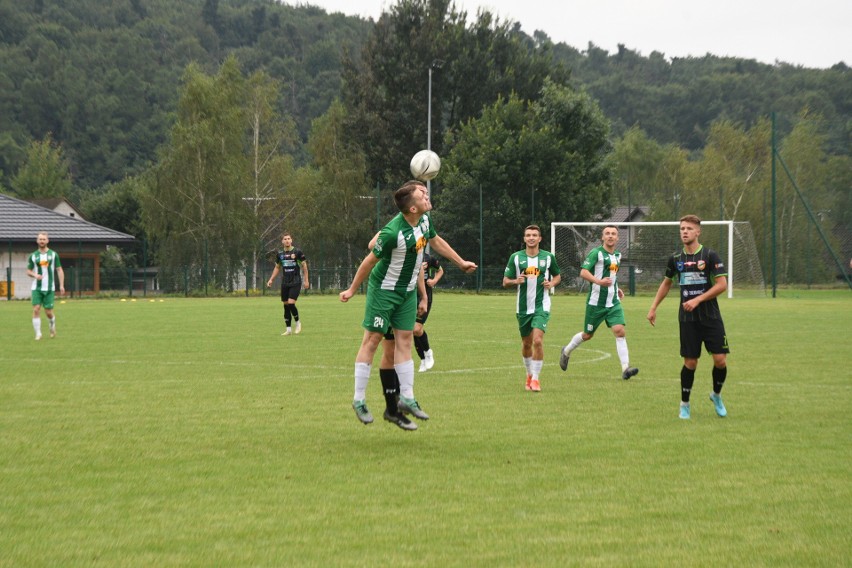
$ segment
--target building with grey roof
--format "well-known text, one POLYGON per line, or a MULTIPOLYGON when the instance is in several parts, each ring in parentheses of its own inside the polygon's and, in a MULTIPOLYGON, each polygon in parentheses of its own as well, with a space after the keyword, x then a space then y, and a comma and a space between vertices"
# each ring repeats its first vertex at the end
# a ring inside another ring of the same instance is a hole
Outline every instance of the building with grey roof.
POLYGON ((117 231, 19 199, 0 193, 0 249, 3 271, 0 275, 0 298, 30 298, 32 280, 27 274, 27 256, 37 248, 36 237, 39 232, 48 232, 50 242, 48 246, 59 254, 66 279, 65 290, 92 294, 100 291, 100 254, 111 245, 131 244, 135 241, 134 236, 117 231))

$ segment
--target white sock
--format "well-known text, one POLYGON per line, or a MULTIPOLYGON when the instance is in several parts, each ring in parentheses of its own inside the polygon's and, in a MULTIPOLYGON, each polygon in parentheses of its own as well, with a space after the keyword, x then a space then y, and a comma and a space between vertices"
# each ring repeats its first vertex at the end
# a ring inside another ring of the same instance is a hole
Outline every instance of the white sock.
POLYGON ((531 375, 532 373, 532 358, 530 357, 524 357, 523 360, 527 375, 531 375))
POLYGON ((626 337, 616 337, 616 345, 617 351, 622 367, 622 371, 626 370, 629 366, 629 359, 628 348, 627 344, 626 337))
POLYGON ((49 318, 49 323, 50 329, 55 329, 56 318, 55 316, 51 318, 49 318))
POLYGON ((35 330, 36 335, 40 335, 41 333, 41 318, 33 318, 32 321, 34 330, 35 330))
POLYGON ((366 391, 371 371, 371 364, 356 362, 355 365, 354 375, 355 379, 355 385, 354 400, 356 401, 365 400, 366 396, 366 391))
POLYGON ((414 365, 413 360, 409 359, 409 360, 399 364, 394 365, 399 381, 400 387, 400 396, 411 399, 415 398, 413 390, 414 382, 414 365))
POLYGON ((580 332, 573 336, 571 340, 568 344, 566 348, 567 353, 569 354, 575 350, 579 345, 583 343, 583 336, 582 332, 580 332))
POLYGON ((534 380, 538 380, 543 366, 543 360, 531 360, 531 369, 530 373, 534 380))

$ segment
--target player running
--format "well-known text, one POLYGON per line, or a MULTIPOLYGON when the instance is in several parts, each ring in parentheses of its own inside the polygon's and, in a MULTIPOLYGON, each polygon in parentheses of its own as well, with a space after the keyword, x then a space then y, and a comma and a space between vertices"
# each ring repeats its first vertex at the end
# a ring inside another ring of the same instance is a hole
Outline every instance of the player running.
POLYGON ((629 354, 626 337, 625 318, 621 302, 624 294, 617 284, 617 275, 621 262, 621 253, 615 248, 619 239, 618 228, 609 224, 602 230, 602 245, 592 249, 581 266, 580 276, 591 284, 587 298, 583 331, 576 334, 567 345, 563 347, 560 358, 560 366, 563 371, 567 370, 570 354, 584 342, 592 339, 597 328, 604 322, 611 328, 616 340, 616 348, 622 370, 621 378, 627 380, 639 373, 639 369, 629 365, 629 354))

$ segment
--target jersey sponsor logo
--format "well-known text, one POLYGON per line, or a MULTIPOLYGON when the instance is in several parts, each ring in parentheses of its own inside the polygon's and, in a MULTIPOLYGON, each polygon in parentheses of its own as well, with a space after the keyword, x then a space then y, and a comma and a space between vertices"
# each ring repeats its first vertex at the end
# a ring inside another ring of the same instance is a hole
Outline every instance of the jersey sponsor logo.
POLYGON ((380 253, 382 252, 383 246, 383 240, 380 238, 378 238, 376 243, 374 247, 374 249, 380 253))
POLYGON ((617 273, 619 269, 619 265, 615 263, 611 263, 609 267, 610 274, 611 273, 617 273))
POLYGON ((682 272, 681 275, 680 284, 683 286, 698 285, 702 285, 707 283, 707 279, 703 273, 697 272, 682 272))
POLYGON ((416 250, 419 251, 423 249, 424 249, 428 242, 428 241, 425 237, 421 237, 417 240, 416 245, 416 250))
POLYGON ((530 266, 523 270, 522 273, 527 276, 538 276, 541 274, 541 270, 538 267, 534 266, 530 266))

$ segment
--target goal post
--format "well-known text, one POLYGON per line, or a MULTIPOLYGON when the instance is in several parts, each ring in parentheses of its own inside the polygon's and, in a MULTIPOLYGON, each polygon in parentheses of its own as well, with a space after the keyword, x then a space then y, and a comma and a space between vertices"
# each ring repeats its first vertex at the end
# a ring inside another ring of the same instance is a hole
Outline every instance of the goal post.
MULTIPOLYGON (((551 222, 551 248, 563 272, 563 282, 575 275, 578 288, 582 288, 586 283, 579 277, 579 266, 591 250, 601 244, 601 235, 604 227, 611 225, 619 228, 619 241, 617 248, 622 254, 621 268, 628 273, 618 279, 620 287, 632 294, 639 288, 654 291, 663 277, 669 256, 682 247, 678 232, 679 221, 651 221, 643 222, 551 222)), ((738 291, 751 290, 765 296, 765 283, 750 223, 727 220, 717 221, 701 221, 702 233, 700 242, 718 252, 725 262, 727 269, 727 297, 733 298, 736 281, 738 291)))

